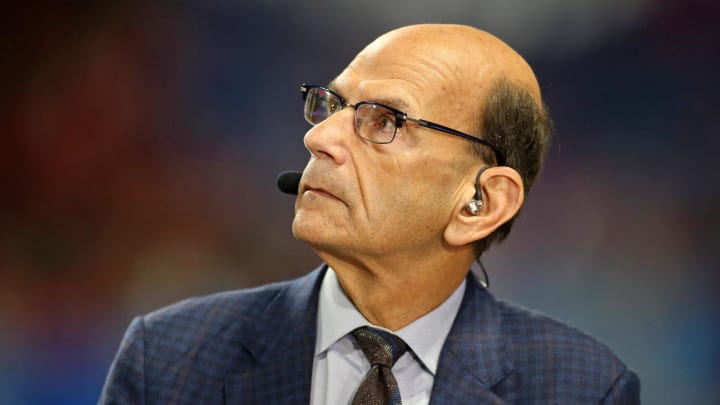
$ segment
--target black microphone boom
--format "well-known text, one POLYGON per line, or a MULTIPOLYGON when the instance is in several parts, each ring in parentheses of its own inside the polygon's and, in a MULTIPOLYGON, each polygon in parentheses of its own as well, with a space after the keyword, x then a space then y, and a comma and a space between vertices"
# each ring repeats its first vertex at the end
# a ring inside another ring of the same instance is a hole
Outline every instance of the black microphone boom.
POLYGON ((277 185, 280 191, 287 194, 297 195, 299 186, 300 179, 302 175, 302 172, 296 171, 283 171, 278 175, 277 180, 277 185))

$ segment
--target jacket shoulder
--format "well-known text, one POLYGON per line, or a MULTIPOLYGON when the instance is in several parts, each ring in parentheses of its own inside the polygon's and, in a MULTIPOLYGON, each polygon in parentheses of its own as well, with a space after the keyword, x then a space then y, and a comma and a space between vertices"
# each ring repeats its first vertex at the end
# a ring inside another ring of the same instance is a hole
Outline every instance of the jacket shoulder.
POLYGON ((506 381, 508 387, 518 385, 534 388, 529 390, 519 390, 514 392, 524 392, 531 397, 523 398, 530 403, 598 403, 611 396, 624 398, 629 403, 639 403, 639 381, 635 373, 628 369, 612 350, 587 333, 541 313, 515 304, 499 300, 498 304, 502 315, 502 327, 508 354, 512 360, 515 371, 506 381))
POLYGON ((161 337, 167 335, 173 336, 177 339, 186 336, 190 337, 194 340, 198 339, 198 333, 208 338, 234 326, 251 324, 256 319, 262 317, 266 307, 286 286, 288 282, 270 284, 256 288, 223 292, 204 296, 189 298, 149 313, 142 317, 144 328, 147 334, 161 337))
MULTIPOLYGON (((498 300, 502 315, 502 326, 506 341, 513 358, 519 357, 523 359, 538 360, 548 356, 560 358, 580 363, 589 362, 597 366, 604 366, 602 370, 612 370, 625 367, 619 359, 608 347, 589 334, 540 312, 528 309, 516 304, 498 300)), ((531 366, 540 362, 528 361, 526 365, 531 366)))
POLYGON ((225 375, 233 367, 249 367, 256 361, 244 345, 245 338, 253 335, 258 325, 269 323, 264 311, 292 282, 283 282, 252 289, 231 291, 188 299, 136 318, 131 323, 121 343, 120 348, 111 366, 99 403, 208 403, 221 402, 225 375))

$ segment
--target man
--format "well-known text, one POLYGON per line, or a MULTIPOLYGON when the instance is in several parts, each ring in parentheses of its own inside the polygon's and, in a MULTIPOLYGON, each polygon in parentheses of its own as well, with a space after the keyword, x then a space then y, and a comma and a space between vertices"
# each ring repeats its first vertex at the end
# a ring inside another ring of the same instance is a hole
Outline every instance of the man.
POLYGON ((639 403, 639 380, 612 352, 589 336, 542 315, 494 299, 469 271, 474 260, 492 243, 505 238, 540 168, 552 129, 532 70, 518 54, 494 36, 471 27, 451 25, 417 25, 391 31, 370 44, 328 86, 302 85, 306 118, 313 126, 303 138, 311 156, 299 183, 292 229, 295 237, 310 244, 327 265, 298 280, 185 301, 133 321, 120 347, 101 398, 102 403, 194 403, 345 404, 354 403, 457 404, 542 404, 639 403))

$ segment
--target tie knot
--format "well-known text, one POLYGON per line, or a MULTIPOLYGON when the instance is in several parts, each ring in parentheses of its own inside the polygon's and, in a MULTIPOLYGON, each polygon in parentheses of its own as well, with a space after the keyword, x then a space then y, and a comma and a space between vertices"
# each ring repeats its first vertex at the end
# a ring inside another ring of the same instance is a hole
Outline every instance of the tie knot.
POLYGON ((372 365, 383 365, 391 368, 398 359, 404 354, 407 349, 405 342, 397 336, 374 328, 366 327, 362 327, 355 330, 351 333, 372 365))

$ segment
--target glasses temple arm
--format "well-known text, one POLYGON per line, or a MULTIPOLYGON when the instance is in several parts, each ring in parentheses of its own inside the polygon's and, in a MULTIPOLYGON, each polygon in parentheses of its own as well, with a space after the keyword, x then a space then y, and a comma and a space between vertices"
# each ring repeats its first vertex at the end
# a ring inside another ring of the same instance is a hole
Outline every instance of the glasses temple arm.
POLYGON ((411 121, 421 126, 431 129, 447 133, 480 143, 492 149, 496 156, 497 163, 501 166, 505 165, 505 161, 504 157, 492 144, 485 140, 453 129, 445 126, 421 119, 417 119, 404 116, 403 120, 411 121))

